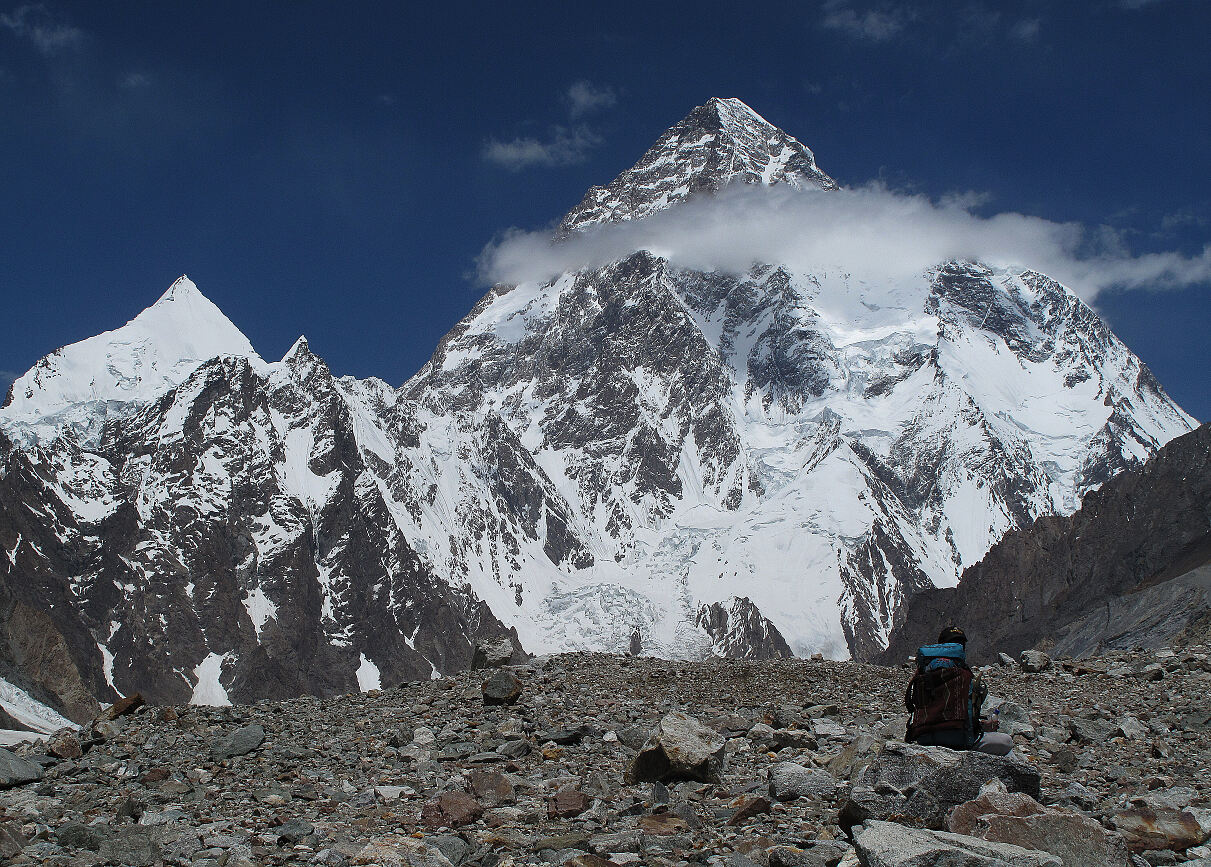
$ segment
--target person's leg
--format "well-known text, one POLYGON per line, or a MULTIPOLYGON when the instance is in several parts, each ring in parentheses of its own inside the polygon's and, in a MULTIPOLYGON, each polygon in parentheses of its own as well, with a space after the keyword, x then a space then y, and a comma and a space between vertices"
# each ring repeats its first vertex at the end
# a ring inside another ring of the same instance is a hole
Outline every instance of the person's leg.
POLYGON ((1010 735, 998 732, 987 732, 982 734, 975 744, 973 748, 981 752, 1001 756, 1007 755, 1014 748, 1014 743, 1010 735))

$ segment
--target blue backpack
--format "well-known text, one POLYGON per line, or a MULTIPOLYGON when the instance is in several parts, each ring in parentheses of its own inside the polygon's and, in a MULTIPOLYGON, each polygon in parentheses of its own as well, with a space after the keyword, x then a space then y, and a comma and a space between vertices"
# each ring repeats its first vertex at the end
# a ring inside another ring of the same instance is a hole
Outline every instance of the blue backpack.
POLYGON ((961 748, 970 747, 976 739, 973 700, 973 673, 966 663, 965 648, 959 643, 925 645, 917 650, 917 669, 906 690, 905 705, 910 715, 905 740, 961 748))

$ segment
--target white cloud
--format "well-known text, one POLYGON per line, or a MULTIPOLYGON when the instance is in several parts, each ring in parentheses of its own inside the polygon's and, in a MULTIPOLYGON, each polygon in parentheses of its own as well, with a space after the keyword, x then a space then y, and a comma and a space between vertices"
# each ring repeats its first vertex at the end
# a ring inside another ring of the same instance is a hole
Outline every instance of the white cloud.
POLYGON ((1125 9, 1140 9, 1149 6, 1156 5, 1165 0, 1118 0, 1117 5, 1125 9))
POLYGON ((10 30, 19 37, 30 40, 43 55, 51 55, 67 49, 79 46, 85 38, 84 31, 63 21, 42 3, 21 5, 10 13, 0 13, 0 25, 10 30))
POLYGON ((1063 282, 1088 301, 1107 288, 1173 288, 1211 281, 1211 245, 1195 258, 1172 252, 1133 256, 1126 252, 1121 236, 1108 229, 1091 230, 1077 223, 1058 223, 1013 212, 981 217, 974 209, 984 200, 978 196, 953 196, 942 200, 892 191, 878 184, 838 191, 798 191, 785 187, 735 186, 714 197, 699 197, 641 221, 601 226, 565 242, 552 243, 548 234, 514 232, 487 246, 479 258, 480 276, 488 283, 513 283, 546 279, 563 272, 605 265, 643 248, 681 267, 743 274, 755 263, 781 264, 800 272, 835 271, 874 281, 911 279, 950 259, 977 260, 995 266, 1033 268, 1063 282))
POLYGON ((560 166, 576 164, 584 161, 591 149, 600 143, 600 138, 584 125, 571 128, 557 126, 552 128, 550 136, 544 141, 531 137, 521 137, 506 141, 491 139, 485 145, 482 152, 483 159, 513 171, 535 166, 560 166))
POLYGON ((586 80, 579 80, 571 85, 566 94, 569 105, 570 118, 575 119, 598 110, 609 108, 615 105, 617 101, 617 96, 614 90, 607 86, 597 86, 586 80))
POLYGON ((891 6, 884 6, 859 12, 850 5, 849 0, 826 0, 822 8, 824 12, 820 22, 825 28, 837 30, 858 38, 878 42, 888 41, 899 33, 904 27, 909 16, 904 10, 891 6))

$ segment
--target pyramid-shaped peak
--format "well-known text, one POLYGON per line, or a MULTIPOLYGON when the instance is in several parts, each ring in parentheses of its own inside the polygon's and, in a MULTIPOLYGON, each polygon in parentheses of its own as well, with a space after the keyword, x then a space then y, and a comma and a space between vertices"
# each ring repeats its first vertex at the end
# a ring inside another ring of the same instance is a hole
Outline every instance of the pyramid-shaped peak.
POLYGON ((176 279, 152 306, 172 302, 186 302, 199 298, 205 298, 194 282, 185 274, 176 279))
POLYGON ((715 115, 721 122, 726 123, 764 128, 775 128, 767 120, 740 99, 736 98, 727 98, 713 97, 695 111, 704 110, 715 115))
POLYGON ((695 108, 661 136, 642 158, 608 185, 592 187, 579 204, 563 219, 556 237, 566 237, 594 225, 641 219, 701 193, 713 193, 734 182, 770 185, 785 183, 796 188, 836 189, 836 182, 816 166, 813 152, 795 138, 770 123, 740 99, 715 97, 695 108))
POLYGON ((152 304, 123 326, 67 346, 47 355, 13 384, 13 401, 4 409, 0 424, 10 431, 19 426, 37 437, 53 437, 58 427, 58 419, 69 407, 111 402, 136 404, 153 400, 181 383, 199 366, 212 358, 231 355, 260 360, 247 338, 186 276, 180 277, 152 304))

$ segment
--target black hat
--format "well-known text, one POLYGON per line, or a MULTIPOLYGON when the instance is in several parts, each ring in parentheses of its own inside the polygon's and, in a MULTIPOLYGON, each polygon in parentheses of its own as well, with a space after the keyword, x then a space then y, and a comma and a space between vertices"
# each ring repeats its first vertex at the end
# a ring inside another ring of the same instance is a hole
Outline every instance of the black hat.
POLYGON ((949 626, 942 630, 938 637, 938 643, 957 643, 965 647, 967 640, 966 636, 963 630, 956 626, 949 626))

